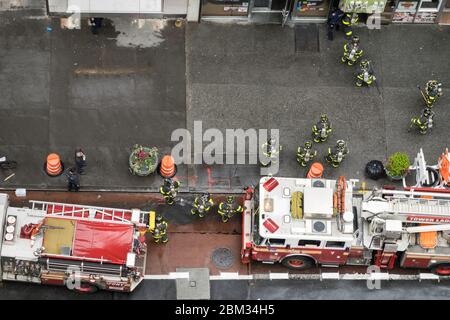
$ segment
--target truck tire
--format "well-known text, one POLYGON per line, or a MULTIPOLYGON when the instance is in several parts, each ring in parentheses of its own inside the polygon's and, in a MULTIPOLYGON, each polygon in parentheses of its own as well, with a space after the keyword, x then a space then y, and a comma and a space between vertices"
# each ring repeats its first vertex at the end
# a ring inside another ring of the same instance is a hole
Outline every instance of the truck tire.
POLYGON ((311 258, 304 256, 297 255, 295 256, 291 256, 287 257, 282 260, 282 265, 288 268, 295 270, 304 270, 312 267, 316 264, 315 263, 311 258))
POLYGON ((450 276, 450 263, 442 263, 433 266, 430 268, 431 272, 437 275, 442 276, 450 276))

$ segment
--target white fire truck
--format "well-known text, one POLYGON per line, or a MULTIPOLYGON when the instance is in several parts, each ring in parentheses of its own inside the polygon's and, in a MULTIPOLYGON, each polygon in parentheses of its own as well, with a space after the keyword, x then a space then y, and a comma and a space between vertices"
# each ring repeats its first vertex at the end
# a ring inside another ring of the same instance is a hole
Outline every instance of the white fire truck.
POLYGON ((147 216, 137 209, 129 210, 37 201, 30 201, 31 208, 10 207, 8 195, 0 193, 0 276, 2 280, 58 285, 67 285, 68 288, 84 292, 90 292, 101 289, 130 292, 143 280, 146 256, 145 240, 144 236, 146 225, 143 220, 147 216))
POLYGON ((268 263, 280 263, 290 268, 300 270, 317 265, 375 265, 383 269, 391 269, 397 265, 404 268, 419 268, 428 269, 436 274, 445 276, 450 275, 450 190, 443 189, 409 190, 374 190, 363 195, 354 192, 355 180, 348 181, 342 176, 339 180, 263 177, 255 191, 249 188, 244 201, 245 209, 243 216, 242 251, 241 255, 243 263, 248 263, 252 260, 268 263))

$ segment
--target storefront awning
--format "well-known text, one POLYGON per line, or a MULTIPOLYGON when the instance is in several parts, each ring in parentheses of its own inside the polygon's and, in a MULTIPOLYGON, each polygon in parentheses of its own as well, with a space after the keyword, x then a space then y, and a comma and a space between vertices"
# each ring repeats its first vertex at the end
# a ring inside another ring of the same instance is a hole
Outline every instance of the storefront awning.
POLYGON ((368 13, 370 14, 375 13, 379 13, 383 12, 386 5, 387 0, 341 0, 339 6, 340 9, 345 12, 364 13, 368 13))

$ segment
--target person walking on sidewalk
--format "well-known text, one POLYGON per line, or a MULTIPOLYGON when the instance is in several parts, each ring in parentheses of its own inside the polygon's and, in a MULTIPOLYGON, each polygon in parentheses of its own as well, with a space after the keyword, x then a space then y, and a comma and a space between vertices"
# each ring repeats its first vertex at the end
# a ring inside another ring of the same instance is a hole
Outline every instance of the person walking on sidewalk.
POLYGON ((84 168, 86 165, 86 158, 85 154, 82 150, 81 148, 80 148, 76 150, 75 155, 75 161, 76 165, 77 173, 81 175, 84 174, 84 168))
POLYGON ((66 174, 68 181, 68 190, 69 192, 73 191, 78 192, 80 188, 80 182, 79 177, 75 168, 70 168, 66 174))

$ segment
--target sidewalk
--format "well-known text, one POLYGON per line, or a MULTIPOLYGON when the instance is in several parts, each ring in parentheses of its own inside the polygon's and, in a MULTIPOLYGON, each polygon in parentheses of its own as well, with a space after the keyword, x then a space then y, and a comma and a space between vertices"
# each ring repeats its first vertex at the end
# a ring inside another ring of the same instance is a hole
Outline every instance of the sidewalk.
MULTIPOLYGON (((82 180, 82 190, 157 191, 162 179, 155 175, 144 178, 130 175, 127 162, 130 149, 135 143, 158 147, 161 155, 169 153, 176 142, 170 141, 173 130, 187 127, 192 133, 194 121, 203 121, 203 131, 209 128, 226 129, 280 129, 282 149, 279 176, 305 176, 306 170, 299 167, 295 160, 296 148, 310 138, 311 127, 324 111, 328 114, 335 128, 329 144, 317 146, 321 161, 328 147, 338 139, 348 140, 350 154, 339 169, 334 170, 326 165, 325 177, 335 178, 340 175, 365 180, 363 170, 367 161, 374 159, 384 160, 394 151, 406 151, 412 158, 422 147, 429 163, 435 163, 439 155, 449 144, 446 122, 450 117, 450 68, 448 61, 450 34, 449 27, 409 25, 383 26, 381 30, 356 29, 366 56, 372 59, 380 86, 380 95, 376 88, 354 88, 353 83, 354 70, 338 62, 344 42, 341 34, 332 42, 326 40, 325 25, 316 25, 318 46, 310 45, 296 49, 296 29, 271 25, 192 24, 177 29, 169 19, 164 25, 157 21, 147 22, 142 28, 128 18, 116 18, 106 21, 98 36, 92 35, 84 20, 82 30, 62 30, 59 20, 20 11, 1 12, 0 35, 0 153, 19 163, 15 176, 4 182, 7 172, 0 176, 0 188, 13 189, 21 186, 29 189, 62 190, 66 188, 65 177, 49 178, 43 169, 47 153, 58 152, 67 166, 72 166, 74 149, 81 146, 87 154, 88 166, 82 180), (417 87, 431 78, 442 80, 444 93, 436 107, 436 126, 431 135, 423 136, 407 131, 411 117, 420 113, 423 104, 417 87)), ((182 191, 238 192, 246 185, 257 183, 260 177, 258 165, 179 165, 177 177, 182 181, 182 191)))

